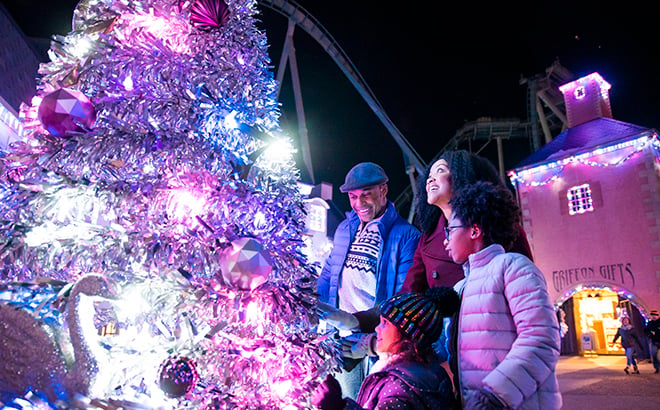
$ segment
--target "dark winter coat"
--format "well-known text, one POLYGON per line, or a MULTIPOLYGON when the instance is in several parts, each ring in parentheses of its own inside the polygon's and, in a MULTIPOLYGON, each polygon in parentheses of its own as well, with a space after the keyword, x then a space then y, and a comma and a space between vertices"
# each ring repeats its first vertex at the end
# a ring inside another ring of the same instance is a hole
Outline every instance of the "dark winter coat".
POLYGON ((399 361, 385 365, 382 369, 367 376, 362 383, 356 402, 346 398, 347 410, 361 409, 396 410, 441 410, 454 408, 452 387, 450 379, 446 372, 438 362, 427 364, 411 361, 399 361))
POLYGON ((644 329, 644 331, 649 339, 657 346, 660 346, 660 319, 655 319, 657 320, 652 320, 648 322, 644 329))
POLYGON ((617 331, 612 342, 612 343, 616 343, 617 340, 620 336, 621 340, 621 346, 625 348, 635 348, 635 341, 639 346, 640 344, 638 339, 634 333, 634 329, 632 325, 622 325, 617 331))

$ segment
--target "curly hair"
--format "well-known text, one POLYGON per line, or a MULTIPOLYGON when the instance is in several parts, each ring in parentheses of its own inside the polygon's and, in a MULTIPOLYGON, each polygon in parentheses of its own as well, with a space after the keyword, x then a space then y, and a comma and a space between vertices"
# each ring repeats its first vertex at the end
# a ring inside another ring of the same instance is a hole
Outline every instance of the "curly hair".
POLYGON ((497 184, 505 185, 495 166, 487 159, 476 154, 463 150, 446 150, 436 155, 424 170, 424 174, 419 177, 417 181, 417 195, 415 205, 415 224, 424 232, 432 232, 436 227, 440 218, 441 211, 437 206, 429 204, 426 189, 426 182, 430 173, 431 168, 438 160, 443 159, 447 162, 450 174, 452 189, 455 191, 466 185, 471 184, 477 181, 488 181, 497 184))
POLYGON ((484 181, 478 181, 473 184, 465 186, 453 194, 450 202, 453 214, 466 226, 471 226, 475 224, 483 231, 485 245, 496 243, 508 248, 514 240, 520 228, 520 214, 518 205, 510 190, 503 185, 484 181))

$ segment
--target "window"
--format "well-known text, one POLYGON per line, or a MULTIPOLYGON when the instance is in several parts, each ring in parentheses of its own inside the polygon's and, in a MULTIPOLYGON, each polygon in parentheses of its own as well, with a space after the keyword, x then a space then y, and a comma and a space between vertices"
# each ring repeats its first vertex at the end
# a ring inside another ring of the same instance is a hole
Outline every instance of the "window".
POLYGON ((580 214, 587 212, 592 212, 594 209, 591 188, 589 184, 584 184, 572 187, 568 189, 567 194, 569 214, 571 215, 580 214))
POLYGON ((322 206, 314 204, 310 204, 308 216, 308 229, 313 231, 322 232, 326 233, 327 218, 326 220, 327 213, 326 209, 322 206))

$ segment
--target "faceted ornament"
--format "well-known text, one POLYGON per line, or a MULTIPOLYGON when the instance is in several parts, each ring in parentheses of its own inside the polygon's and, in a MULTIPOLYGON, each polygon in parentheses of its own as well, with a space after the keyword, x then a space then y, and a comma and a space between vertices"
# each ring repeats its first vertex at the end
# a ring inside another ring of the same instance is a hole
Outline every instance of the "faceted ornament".
POLYGON ((264 249, 258 241, 252 238, 240 238, 232 242, 232 246, 223 251, 221 263, 222 273, 222 277, 226 285, 243 290, 253 290, 257 287, 266 282, 272 269, 272 263, 268 251, 264 249))
POLYGON ((78 91, 67 89, 59 89, 46 95, 43 99, 38 110, 38 118, 42 125, 51 135, 59 137, 65 137, 69 135, 73 132, 84 132, 84 128, 91 128, 96 118, 94 106, 88 98, 82 93, 78 91))

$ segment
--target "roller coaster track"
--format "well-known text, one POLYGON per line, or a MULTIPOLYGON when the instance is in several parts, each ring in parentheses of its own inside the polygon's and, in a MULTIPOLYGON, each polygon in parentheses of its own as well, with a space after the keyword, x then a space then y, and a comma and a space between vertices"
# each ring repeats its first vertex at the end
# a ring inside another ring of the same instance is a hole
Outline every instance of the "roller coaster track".
MULTIPOLYGON (((258 0, 259 4, 274 11, 288 19, 289 25, 287 36, 278 73, 278 83, 281 84, 286 60, 290 61, 303 156, 311 177, 314 180, 304 115, 293 46, 293 32, 295 27, 300 27, 320 45, 341 70, 394 139, 402 151, 410 184, 395 201, 395 205, 414 202, 416 182, 416 176, 424 174, 425 162, 390 119, 375 95, 348 56, 327 30, 308 12, 293 0, 258 0)), ((481 119, 464 125, 440 152, 449 149, 467 149, 472 152, 478 139, 481 150, 492 141, 497 141, 497 157, 500 173, 504 175, 504 157, 502 144, 504 140, 523 138, 529 139, 535 150, 542 144, 536 128, 540 123, 547 143, 559 127, 566 122, 563 118, 561 96, 555 96, 557 84, 561 84, 572 78, 572 74, 556 61, 545 73, 532 77, 520 82, 528 85, 528 101, 529 117, 527 121, 521 121, 517 119, 481 119)), ((408 219, 412 221, 414 211, 411 206, 408 219)))
MULTIPOLYGON (((292 35, 294 25, 300 27, 316 41, 334 61, 359 93, 377 117, 389 132, 402 151, 408 168, 412 167, 421 174, 426 165, 422 158, 416 151, 390 119, 374 94, 347 55, 324 27, 306 10, 292 0, 258 0, 258 3, 286 17, 289 21, 289 34, 292 35)), ((303 115, 302 109, 302 102, 297 103, 298 116, 303 115)), ((303 129, 303 144, 307 143, 306 129, 303 129)), ((306 161, 308 168, 311 164, 309 157, 306 161)), ((294 83, 294 89, 300 85, 294 83)), ((285 57, 286 50, 282 53, 285 57)), ((279 71, 283 71, 281 65, 279 71)), ((297 70, 294 65, 292 69, 297 70)), ((302 148, 308 150, 307 146, 302 148)), ((282 74, 278 74, 280 79, 282 74)), ((408 173, 413 170, 408 169, 408 173)))

